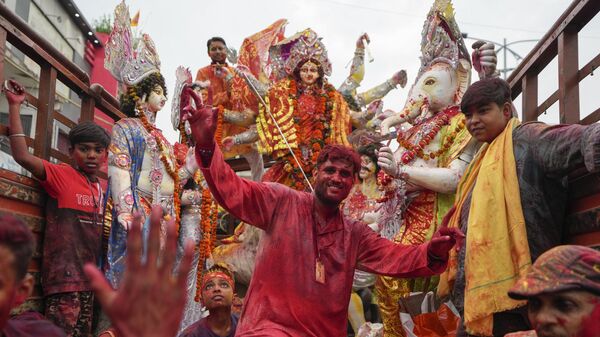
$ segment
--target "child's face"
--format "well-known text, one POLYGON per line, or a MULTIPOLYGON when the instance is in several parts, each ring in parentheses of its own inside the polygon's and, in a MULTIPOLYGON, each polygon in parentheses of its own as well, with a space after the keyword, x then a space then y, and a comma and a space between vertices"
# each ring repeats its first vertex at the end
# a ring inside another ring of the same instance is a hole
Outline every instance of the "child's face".
POLYGON ((84 142, 75 144, 70 150, 70 155, 75 162, 78 168, 88 175, 95 176, 98 172, 105 161, 107 157, 107 149, 102 146, 102 144, 95 142, 84 142))
POLYGON ((203 285, 202 292, 202 302, 209 310, 220 307, 231 307, 233 299, 233 289, 230 283, 225 279, 219 276, 215 276, 209 280, 203 285))
POLYGON ((511 117, 512 113, 511 108, 511 104, 507 102, 500 106, 493 102, 474 107, 469 107, 468 111, 464 112, 466 120, 466 126, 471 135, 479 141, 481 142, 490 143, 503 131, 511 117))

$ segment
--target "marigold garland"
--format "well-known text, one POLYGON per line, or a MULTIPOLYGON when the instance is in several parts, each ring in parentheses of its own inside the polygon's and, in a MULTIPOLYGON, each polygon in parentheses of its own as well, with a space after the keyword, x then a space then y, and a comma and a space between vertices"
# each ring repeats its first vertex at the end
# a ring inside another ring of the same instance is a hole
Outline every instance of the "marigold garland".
POLYGON ((176 232, 179 237, 180 223, 180 214, 181 202, 180 197, 181 189, 179 176, 177 173, 178 169, 176 161, 174 161, 175 168, 174 166, 173 168, 167 158, 167 150, 162 137, 160 137, 154 126, 150 124, 141 106, 139 104, 137 107, 140 120, 147 132, 153 136, 160 150, 160 158, 167 172, 174 182, 173 207, 175 215, 176 232))
POLYGON ((202 238, 199 242, 197 248, 199 256, 197 267, 196 292, 195 297, 196 302, 200 301, 201 293, 201 282, 204 269, 205 260, 210 256, 216 240, 216 220, 212 212, 214 202, 213 201, 209 188, 202 189, 201 214, 201 226, 202 238))
POLYGON ((405 150, 400 157, 403 164, 407 164, 417 157, 421 158, 426 161, 440 157, 444 153, 452 146, 459 132, 463 130, 465 126, 464 120, 462 120, 456 125, 455 129, 446 135, 445 139, 441 142, 442 146, 438 150, 427 153, 424 150, 438 134, 444 126, 450 124, 451 114, 458 112, 457 107, 449 109, 448 113, 444 112, 432 117, 427 121, 422 122, 421 125, 428 123, 434 124, 433 128, 419 140, 415 141, 416 145, 409 141, 411 135, 401 134, 398 137, 397 141, 405 150))
POLYGON ((217 122, 215 134, 215 138, 216 144, 220 145, 222 144, 223 132, 223 131, 224 109, 222 105, 218 106, 217 122))

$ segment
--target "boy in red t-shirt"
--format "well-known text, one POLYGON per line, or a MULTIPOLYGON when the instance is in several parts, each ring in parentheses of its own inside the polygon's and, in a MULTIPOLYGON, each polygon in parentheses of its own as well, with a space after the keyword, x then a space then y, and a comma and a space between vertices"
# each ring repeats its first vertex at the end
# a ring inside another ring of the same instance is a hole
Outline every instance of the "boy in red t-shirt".
POLYGON ((39 181, 50 197, 47 203, 42 266, 42 287, 44 292, 46 305, 46 316, 56 324, 64 329, 68 336, 91 336, 91 327, 93 307, 93 295, 87 279, 83 272, 83 265, 88 262, 97 263, 101 253, 102 220, 102 190, 97 174, 101 166, 106 160, 110 137, 106 131, 92 122, 83 122, 74 127, 69 133, 70 148, 69 152, 74 166, 63 164, 54 164, 30 154, 26 144, 20 119, 20 106, 26 96, 23 87, 10 79, 4 89, 9 105, 9 134, 13 158, 39 181))

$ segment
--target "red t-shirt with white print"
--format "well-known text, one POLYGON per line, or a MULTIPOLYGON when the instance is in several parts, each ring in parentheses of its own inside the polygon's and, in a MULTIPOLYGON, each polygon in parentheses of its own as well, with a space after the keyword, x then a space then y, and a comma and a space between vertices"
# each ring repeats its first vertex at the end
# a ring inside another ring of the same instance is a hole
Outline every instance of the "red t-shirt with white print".
POLYGON ((97 263, 101 253, 103 192, 99 182, 92 182, 81 172, 66 164, 54 164, 44 160, 46 180, 39 182, 49 196, 46 207, 46 225, 44 234, 42 268, 42 287, 45 295, 67 292, 91 291, 86 277, 83 272, 83 265, 88 262, 97 263))

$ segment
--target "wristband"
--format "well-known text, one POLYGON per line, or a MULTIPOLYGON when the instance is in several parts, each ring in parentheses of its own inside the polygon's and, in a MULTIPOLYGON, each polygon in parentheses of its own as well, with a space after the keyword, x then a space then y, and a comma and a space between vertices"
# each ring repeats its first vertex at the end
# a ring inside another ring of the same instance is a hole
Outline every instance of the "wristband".
POLYGON ((27 136, 23 133, 17 133, 13 134, 10 134, 9 137, 25 137, 27 136))

